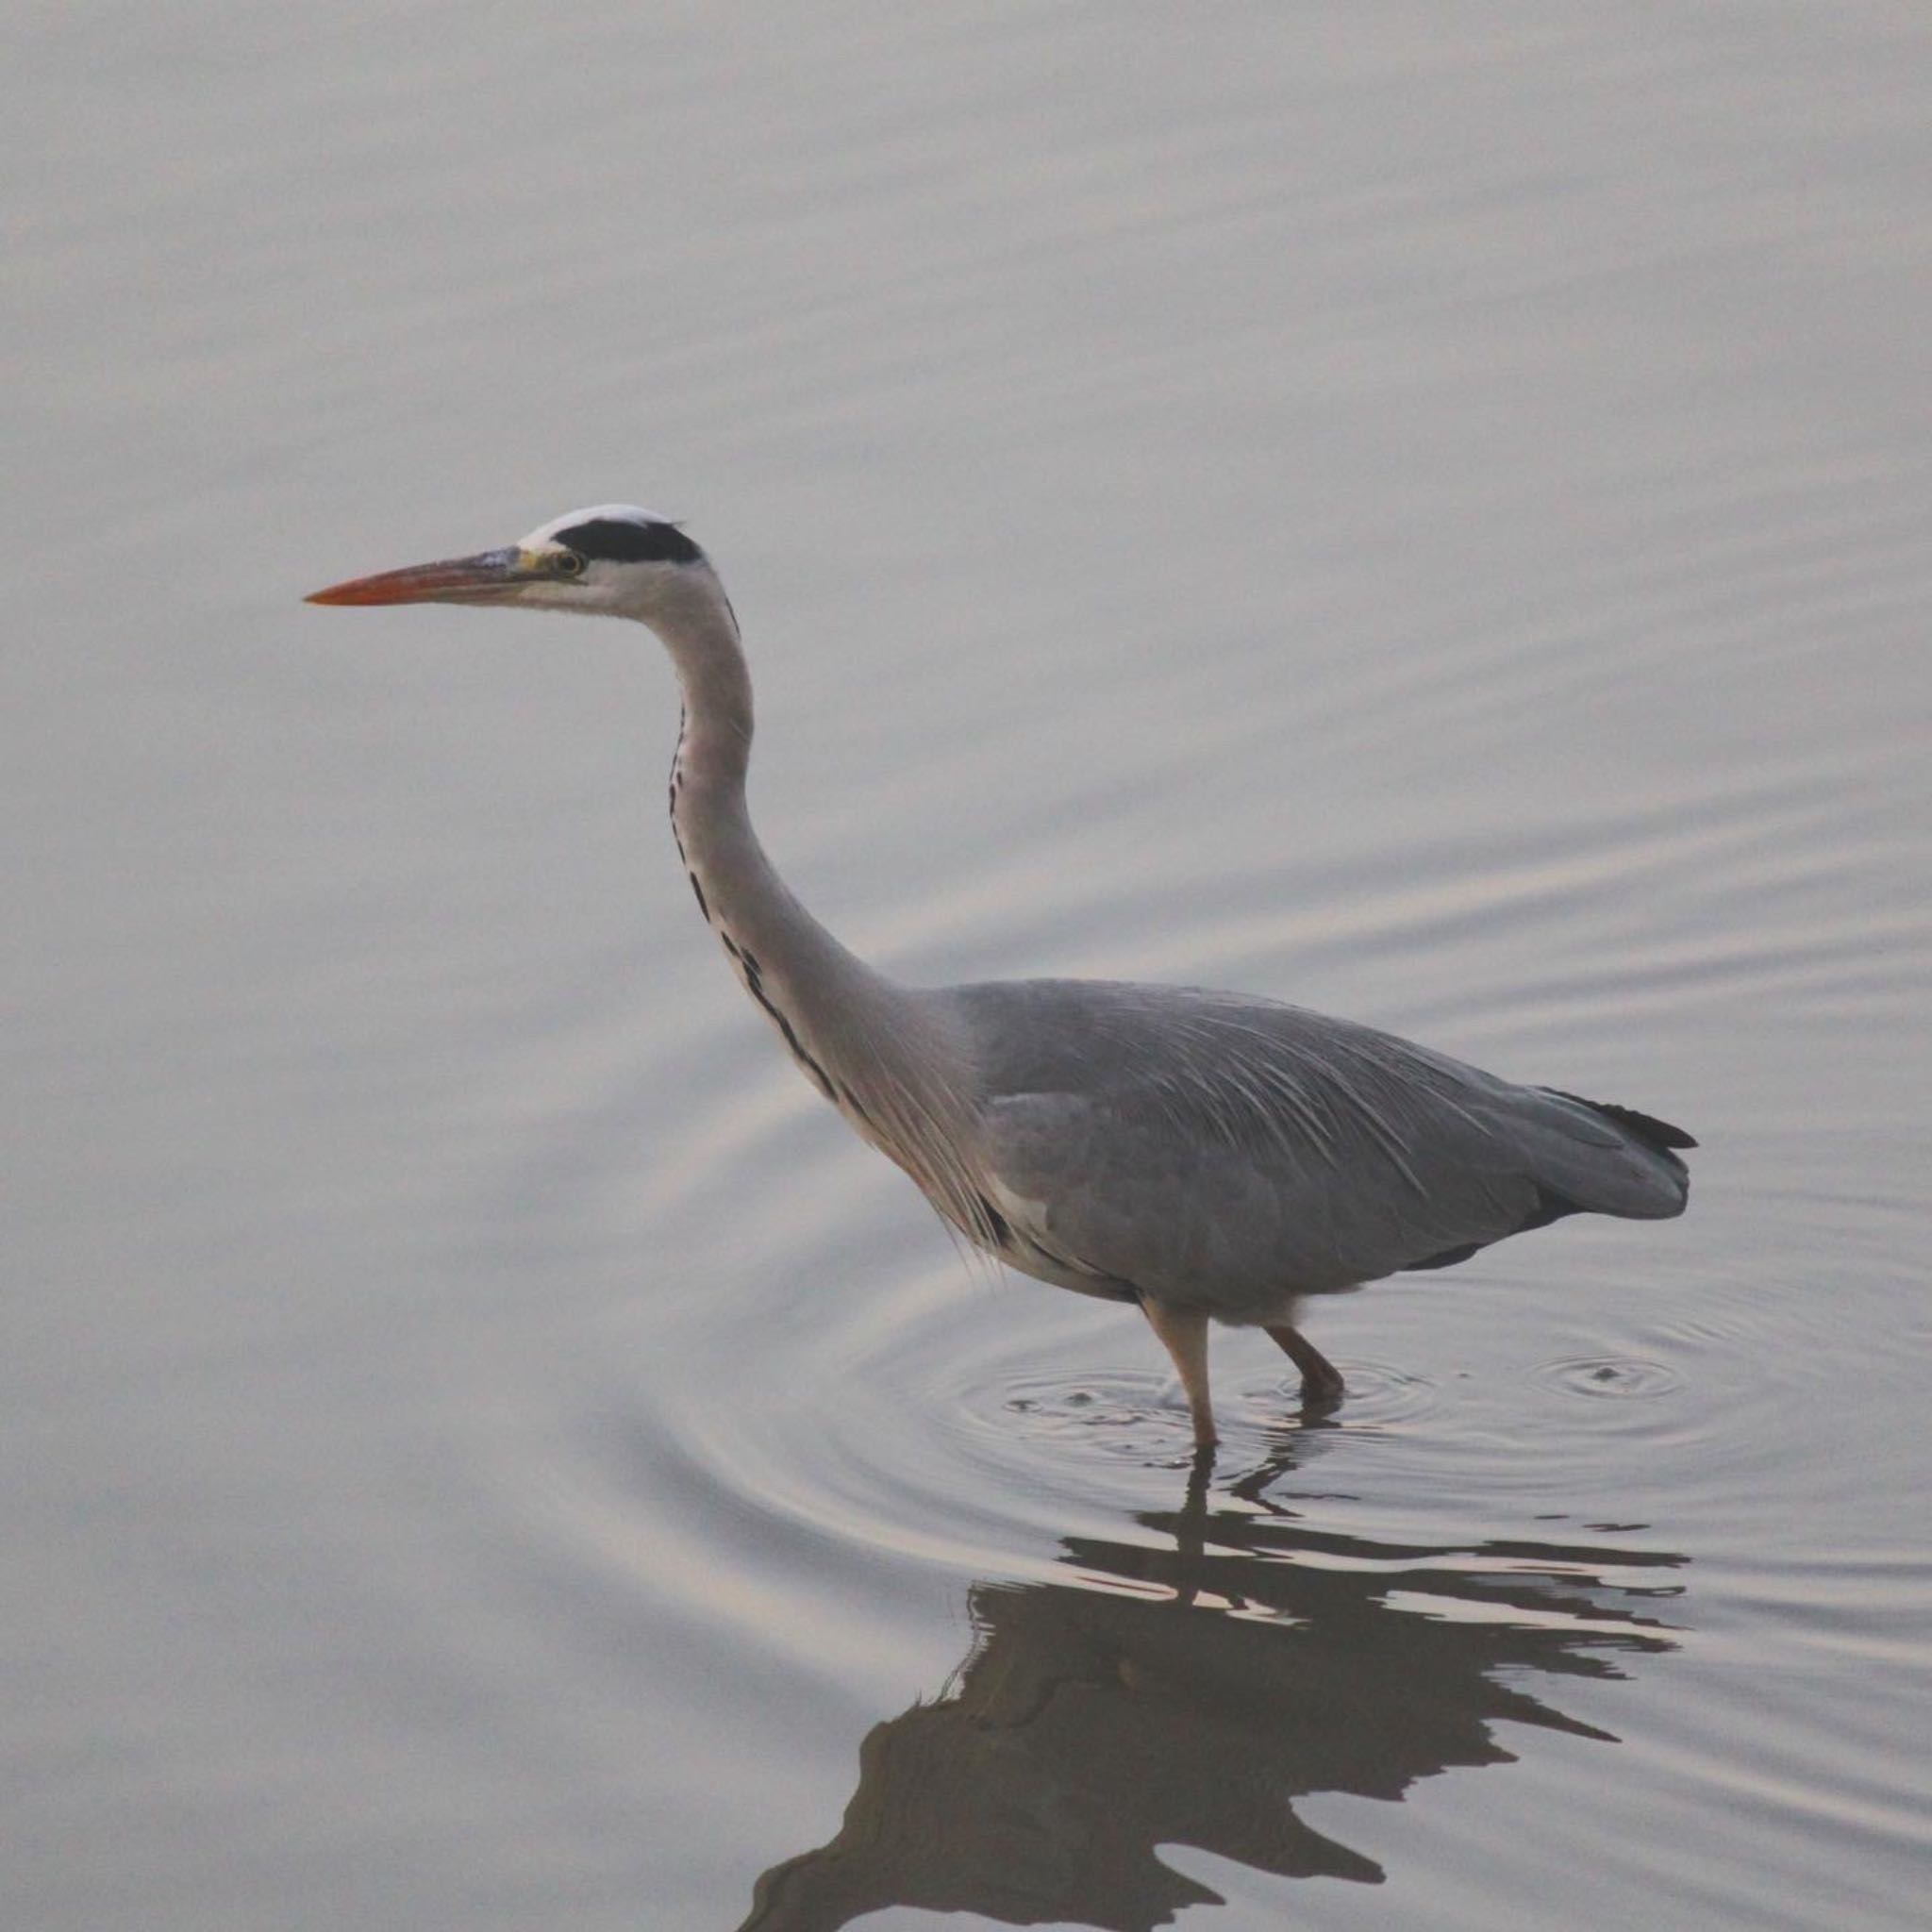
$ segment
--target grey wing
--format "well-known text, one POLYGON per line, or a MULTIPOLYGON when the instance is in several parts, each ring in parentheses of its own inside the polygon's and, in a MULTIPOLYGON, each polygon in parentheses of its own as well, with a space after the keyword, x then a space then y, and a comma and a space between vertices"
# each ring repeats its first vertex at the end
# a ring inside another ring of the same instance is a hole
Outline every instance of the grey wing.
POLYGON ((954 989, 982 1074, 983 1157, 1002 1216, 1059 1266, 1240 1321, 1270 1320, 1292 1295, 1338 1290, 1405 1269, 1447 1265, 1505 1236, 1577 1210, 1653 1218, 1680 1212, 1686 1193, 1682 1162, 1586 1101, 1511 1083, 1379 1031, 1270 1002, 1190 990, 1089 982, 1031 981, 954 989))

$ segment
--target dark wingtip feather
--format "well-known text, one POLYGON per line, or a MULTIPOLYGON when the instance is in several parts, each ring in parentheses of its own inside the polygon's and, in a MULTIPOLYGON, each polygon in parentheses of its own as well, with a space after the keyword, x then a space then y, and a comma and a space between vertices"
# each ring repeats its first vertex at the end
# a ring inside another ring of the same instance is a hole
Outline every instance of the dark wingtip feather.
POLYGON ((1680 1127, 1628 1107, 1588 1099, 1582 1096, 1552 1089, 1560 1097, 1576 1102, 1611 1120, 1646 1143, 1661 1151, 1696 1148, 1698 1144, 1695 1139, 1680 1127))

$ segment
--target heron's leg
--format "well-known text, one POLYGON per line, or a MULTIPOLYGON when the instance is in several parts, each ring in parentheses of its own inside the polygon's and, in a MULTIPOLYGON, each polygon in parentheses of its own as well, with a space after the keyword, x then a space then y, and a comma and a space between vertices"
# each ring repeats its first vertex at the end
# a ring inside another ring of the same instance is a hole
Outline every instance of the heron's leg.
POLYGON ((1211 1449, 1217 1441, 1210 1401, 1208 1357, 1208 1318, 1204 1313, 1176 1309, 1148 1297, 1140 1304, 1152 1328, 1169 1353, 1181 1380, 1189 1403, 1195 1442, 1200 1449, 1211 1449))
POLYGON ((1265 1331, 1291 1358, 1301 1372, 1304 1405, 1325 1407, 1338 1401, 1346 1389, 1343 1377, 1328 1359, 1291 1324, 1268 1325, 1265 1331))

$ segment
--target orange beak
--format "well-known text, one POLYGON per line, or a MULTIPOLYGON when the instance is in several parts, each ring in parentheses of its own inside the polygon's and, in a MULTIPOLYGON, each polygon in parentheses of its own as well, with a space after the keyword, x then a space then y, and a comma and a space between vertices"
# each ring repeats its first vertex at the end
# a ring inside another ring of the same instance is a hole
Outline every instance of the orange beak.
POLYGON ((523 566, 520 551, 513 548, 486 552, 471 557, 417 565, 342 582, 308 594, 305 600, 316 605, 366 606, 431 602, 487 603, 508 601, 533 579, 523 566))

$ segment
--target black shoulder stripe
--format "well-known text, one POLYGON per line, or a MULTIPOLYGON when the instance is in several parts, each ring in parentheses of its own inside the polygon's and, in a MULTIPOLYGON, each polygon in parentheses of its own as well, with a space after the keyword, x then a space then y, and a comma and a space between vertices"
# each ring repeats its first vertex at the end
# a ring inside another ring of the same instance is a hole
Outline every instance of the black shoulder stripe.
POLYGON ((986 1226, 998 1246, 1005 1247, 1012 1245, 1013 1230, 1006 1219, 983 1192, 974 1197, 986 1226))
POLYGON ((1466 1261, 1488 1246, 1511 1235, 1544 1227, 1557 1221, 1583 1211, 1575 1203, 1540 1185, 1537 1190, 1537 1204, 1530 1213, 1513 1227, 1489 1241, 1460 1244, 1402 1266, 1401 1272, 1418 1272, 1452 1267, 1466 1261))
POLYGON ((1420 1272, 1456 1266, 1469 1259, 1478 1252, 1484 1243, 1471 1242, 1447 1249, 1423 1259, 1405 1264, 1400 1272, 1420 1272))

